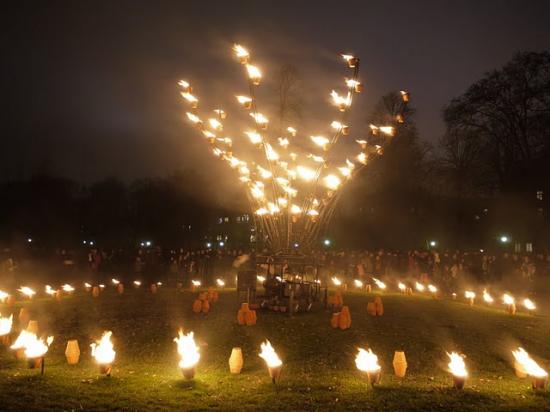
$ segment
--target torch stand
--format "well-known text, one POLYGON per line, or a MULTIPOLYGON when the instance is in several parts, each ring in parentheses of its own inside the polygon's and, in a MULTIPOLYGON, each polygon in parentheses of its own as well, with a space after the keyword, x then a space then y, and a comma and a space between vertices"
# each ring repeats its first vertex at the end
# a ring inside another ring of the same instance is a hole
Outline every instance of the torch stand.
POLYGON ((457 376, 453 375, 453 387, 458 390, 462 390, 464 387, 466 379, 466 377, 461 376, 457 376))
POLYGON ((268 367, 269 375, 272 380, 272 383, 276 385, 280 377, 282 369, 282 365, 274 367, 268 367))
POLYGON ((366 371, 368 383, 374 388, 374 386, 380 382, 381 378, 381 369, 377 369, 379 370, 371 371, 366 371))
POLYGON ((182 373, 185 379, 190 380, 194 378, 196 371, 196 365, 191 366, 193 367, 185 368, 181 368, 182 373))
POLYGON ((103 374, 107 376, 108 377, 110 377, 111 373, 111 369, 112 365, 110 364, 99 364, 99 368, 100 374, 103 374))

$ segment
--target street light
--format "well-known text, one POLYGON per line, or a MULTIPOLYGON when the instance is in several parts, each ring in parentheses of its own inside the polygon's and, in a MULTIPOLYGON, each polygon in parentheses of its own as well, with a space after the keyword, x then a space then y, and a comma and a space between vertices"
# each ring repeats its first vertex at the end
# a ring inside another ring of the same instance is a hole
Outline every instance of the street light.
POLYGON ((220 247, 224 247, 225 243, 222 241, 220 241, 219 244, 220 247))
POLYGON ((326 247, 327 245, 327 247, 331 245, 331 240, 329 239, 325 239, 323 242, 326 247))
POLYGON ((429 243, 429 244, 431 247, 435 247, 437 244, 438 243, 434 240, 431 240, 429 243))
POLYGON ((212 247, 212 243, 211 242, 207 242, 206 245, 207 248, 211 248, 212 247))
POLYGON ((510 239, 507 235, 504 235, 500 236, 500 242, 503 243, 507 243, 511 240, 510 239))

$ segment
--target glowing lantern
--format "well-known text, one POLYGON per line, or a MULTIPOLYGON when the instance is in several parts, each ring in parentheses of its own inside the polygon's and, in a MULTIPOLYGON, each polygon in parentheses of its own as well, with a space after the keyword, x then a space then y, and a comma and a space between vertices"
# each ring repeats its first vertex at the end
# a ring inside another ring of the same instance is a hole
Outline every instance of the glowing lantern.
POLYGON ((280 377, 281 372, 283 363, 275 351, 270 342, 266 339, 265 343, 261 343, 261 351, 259 355, 265 361, 268 368, 269 375, 275 385, 280 377))
POLYGON ((192 331, 185 335, 181 329, 179 331, 179 336, 173 339, 177 345, 178 354, 180 355, 180 359, 179 366, 182 371, 183 375, 186 379, 193 379, 196 371, 196 366, 200 358, 199 350, 194 341, 194 334, 192 331))
POLYGON ((358 348, 358 353, 355 359, 356 366, 358 370, 362 372, 367 374, 368 382, 373 386, 380 382, 381 374, 381 367, 378 363, 378 357, 373 353, 371 349, 366 350, 362 348, 358 348))
POLYGON ((465 291, 465 298, 469 300, 469 305, 472 306, 473 306, 476 295, 475 292, 471 291, 465 291))
POLYGON ((486 303, 491 304, 495 301, 494 300, 492 296, 488 293, 486 289, 483 292, 483 298, 486 303))
POLYGON ((25 286, 24 286, 17 290, 20 292, 25 296, 30 299, 32 299, 32 298, 36 293, 34 290, 29 287, 25 286))
POLYGON ((115 358, 116 354, 114 350, 113 344, 110 339, 112 335, 112 331, 105 331, 103 334, 101 339, 97 343, 93 343, 90 345, 92 349, 92 356, 98 364, 100 369, 100 373, 110 376, 112 364, 115 358))
POLYGON ((394 372, 397 377, 402 378, 405 376, 408 364, 407 363, 406 357, 404 352, 402 351, 395 351, 393 361, 392 363, 394 368, 394 372))
POLYGON ((536 363, 523 348, 519 347, 518 349, 512 352, 515 359, 516 365, 516 369, 520 366, 523 371, 532 378, 532 385, 533 389, 542 389, 545 385, 549 374, 536 363))
POLYGON ((463 355, 459 355, 457 352, 446 353, 450 359, 450 361, 448 365, 449 371, 453 376, 454 388, 459 389, 463 389, 468 373, 464 361, 463 355))
POLYGON ((228 363, 229 363, 230 371, 231 374, 239 374, 241 371, 244 362, 243 359, 242 351, 240 347, 234 347, 232 350, 228 363))
POLYGON ((76 340, 69 340, 66 347, 65 354, 67 361, 68 365, 73 365, 78 363, 80 355, 80 351, 78 341, 76 340))

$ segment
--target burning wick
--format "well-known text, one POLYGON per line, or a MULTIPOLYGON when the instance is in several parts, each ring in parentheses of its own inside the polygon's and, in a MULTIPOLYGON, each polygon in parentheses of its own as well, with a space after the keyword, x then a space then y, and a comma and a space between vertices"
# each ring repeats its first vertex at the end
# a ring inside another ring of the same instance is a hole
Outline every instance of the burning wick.
POLYGON ((547 381, 548 373, 537 364, 523 348, 519 347, 518 349, 512 352, 515 359, 515 366, 517 371, 519 368, 520 373, 528 375, 532 378, 532 385, 533 389, 543 389, 547 381))
POLYGON ((486 303, 491 304, 495 301, 494 300, 492 296, 488 293, 486 289, 484 289, 483 294, 483 298, 486 303))
POLYGON ((185 335, 181 328, 179 331, 179 336, 173 339, 177 345, 177 349, 181 359, 180 358, 179 366, 185 379, 193 379, 196 371, 196 366, 200 358, 199 350, 194 341, 194 334, 192 331, 185 335))
POLYGON ((368 381, 373 387, 380 382, 381 374, 381 367, 378 363, 378 357, 373 353, 371 349, 366 350, 362 348, 358 348, 358 353, 355 359, 355 362, 358 370, 362 372, 367 374, 368 381))
POLYGON ((280 377, 281 372, 283 363, 275 351, 270 342, 266 339, 265 343, 261 343, 261 351, 259 356, 264 359, 267 365, 269 374, 272 380, 273 384, 276 384, 280 377))
POLYGON ((110 376, 112 364, 115 358, 116 353, 113 348, 113 344, 110 339, 112 335, 112 331, 105 331, 100 341, 96 343, 93 343, 90 345, 92 349, 92 357, 94 357, 96 361, 99 365, 100 373, 105 375, 110 376))
POLYGON ((453 387, 456 389, 463 389, 468 373, 466 369, 463 357, 464 356, 454 352, 447 353, 450 359, 448 366, 450 371, 453 376, 453 387))

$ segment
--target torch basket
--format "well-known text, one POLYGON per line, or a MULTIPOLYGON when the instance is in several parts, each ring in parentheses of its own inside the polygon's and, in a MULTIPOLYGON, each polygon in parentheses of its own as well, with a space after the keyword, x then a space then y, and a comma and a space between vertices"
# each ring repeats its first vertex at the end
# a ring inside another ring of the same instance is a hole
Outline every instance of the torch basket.
POLYGON ((41 367, 42 366, 43 358, 41 357, 37 357, 35 358, 28 358, 28 365, 29 369, 37 369, 41 367))
POLYGON ((269 375, 272 380, 273 384, 276 384, 280 378, 281 373, 282 369, 282 365, 278 366, 272 367, 268 367, 269 375))
POLYGON ((545 386, 547 381, 547 376, 543 376, 545 377, 532 377, 532 387, 534 390, 543 389, 544 389, 545 386))
POLYGON ((194 378, 196 371, 196 365, 193 366, 188 368, 181 368, 182 373, 185 379, 190 380, 194 378))
POLYGON ((112 366, 111 364, 99 364, 99 368, 100 374, 103 374, 110 377, 112 366))
POLYGON ((453 375, 453 387, 458 390, 462 390, 464 387, 466 379, 466 377, 462 376, 457 376, 453 375))

